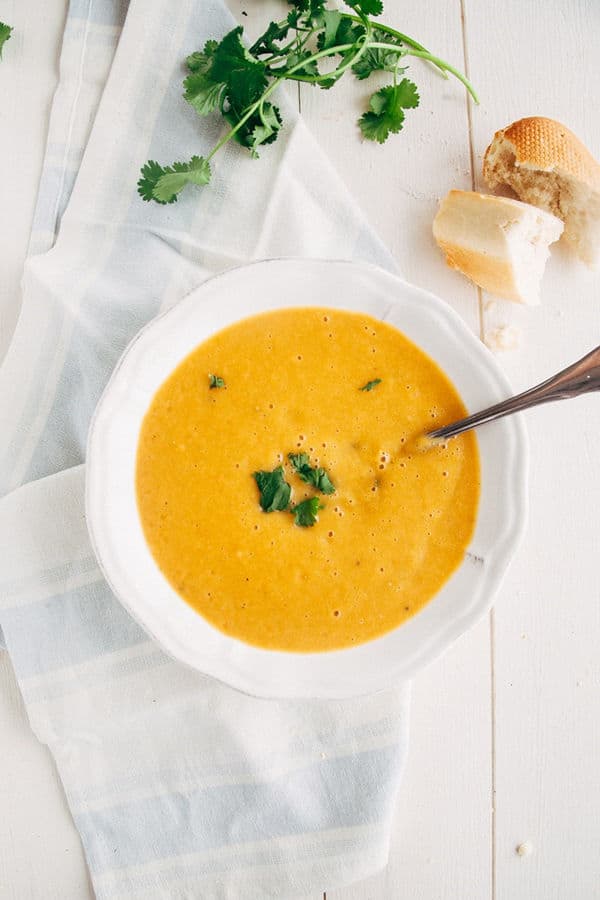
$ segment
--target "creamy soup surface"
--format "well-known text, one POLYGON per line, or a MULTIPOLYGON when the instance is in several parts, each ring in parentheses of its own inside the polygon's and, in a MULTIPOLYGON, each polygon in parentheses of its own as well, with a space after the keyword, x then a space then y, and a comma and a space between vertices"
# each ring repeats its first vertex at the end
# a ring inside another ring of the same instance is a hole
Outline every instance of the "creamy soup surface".
POLYGON ((402 624, 426 604, 461 563, 474 529, 480 488, 479 457, 475 435, 471 432, 424 453, 415 447, 424 431, 467 414, 459 395, 439 367, 395 328, 365 315, 321 308, 282 310, 261 314, 224 329, 197 347, 159 388, 143 421, 138 446, 136 484, 139 511, 145 536, 155 561, 177 593, 216 628, 247 643, 271 649, 300 652, 326 651, 366 642, 402 624), (254 471, 271 471, 281 465, 291 490, 291 507, 315 495, 321 499, 317 522, 309 527, 299 526, 290 510, 263 512, 254 471), (336 492, 327 495, 301 480, 287 456, 291 453, 308 453, 310 466, 324 468, 336 492), (210 387, 210 374, 223 380, 225 386, 210 387))

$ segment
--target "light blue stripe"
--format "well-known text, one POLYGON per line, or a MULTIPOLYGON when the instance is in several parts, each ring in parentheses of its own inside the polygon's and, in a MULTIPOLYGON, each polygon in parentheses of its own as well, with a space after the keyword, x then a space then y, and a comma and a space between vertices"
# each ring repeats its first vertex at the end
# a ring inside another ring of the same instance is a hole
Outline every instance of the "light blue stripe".
MULTIPOLYGON (((203 203, 215 202, 200 192, 190 192, 177 203, 176 210, 145 203, 138 197, 135 178, 131 183, 131 202, 110 253, 96 279, 80 301, 81 314, 74 326, 65 360, 46 422, 25 476, 25 483, 83 462, 89 421, 103 389, 123 350, 142 326, 158 313, 165 291, 180 263, 180 241, 173 233, 186 237, 203 203), (149 237, 154 233, 163 239, 148 253, 149 237), (171 229, 169 218, 177 215, 177 229, 171 229), (138 287, 151 284, 152 292, 138 287)), ((181 103, 181 74, 176 72, 170 81, 162 102, 148 156, 168 163, 187 152, 204 153, 213 145, 222 127, 218 117, 206 121, 199 133, 197 118, 181 103)), ((234 21, 220 4, 212 2, 198 9, 189 21, 180 57, 203 45, 208 37, 227 32, 234 21)), ((39 403, 40 391, 34 391, 7 453, 6 472, 10 471, 39 403)), ((131 168, 131 147, 125 131, 118 149, 123 161, 114 165, 126 172, 131 168)), ((36 364, 37 376, 33 384, 38 386, 50 367, 48 357, 40 351, 36 364)), ((138 103, 141 109, 145 106, 155 88, 152 78, 141 89, 138 103)), ((54 316, 54 332, 65 319, 64 299, 60 297, 54 316)), ((98 229, 97 245, 102 248, 106 226, 94 226, 98 229)), ((194 261, 202 272, 205 252, 200 251, 194 261)), ((67 201, 70 193, 65 192, 60 201, 61 210, 67 201)), ((54 349, 59 341, 55 333, 49 347, 54 349)), ((61 254, 60 236, 53 252, 61 254)))
MULTIPOLYGON (((327 867, 329 885, 348 882, 348 853, 359 859, 375 851, 381 857, 382 838, 380 829, 371 827, 368 832, 357 835, 351 831, 319 832, 316 837, 302 838, 292 850, 275 842, 260 845, 237 845, 235 853, 235 869, 238 874, 247 869, 243 900, 287 900, 291 895, 287 886, 298 878, 311 879, 311 871, 321 871, 327 867), (273 884, 266 893, 257 886, 253 872, 267 867, 272 870, 281 867, 288 875, 286 888, 273 884)), ((240 897, 239 889, 234 895, 227 881, 232 869, 231 859, 226 856, 206 856, 201 859, 176 857, 168 864, 163 864, 160 869, 160 883, 169 886, 170 898, 180 900, 231 900, 240 897), (212 876, 200 885, 198 879, 207 875, 212 876)), ((136 896, 155 895, 157 877, 155 872, 141 869, 128 876, 127 881, 136 896)), ((109 878, 97 880, 94 886, 97 900, 111 900, 116 894, 109 878)), ((316 887, 310 897, 315 900, 316 887)), ((123 898, 123 892, 119 890, 118 897, 123 898)), ((318 888, 326 886, 322 881, 318 888)))
MULTIPOLYGON (((15 601, 15 605, 20 605, 22 600, 29 591, 48 586, 50 592, 67 579, 81 575, 92 575, 95 571, 97 575, 97 581, 103 580, 95 557, 91 555, 81 560, 77 560, 51 567, 41 572, 37 571, 16 580, 0 581, 0 595, 5 608, 10 608, 11 601, 15 601)), ((54 589, 54 594, 58 593, 54 589)), ((2 614, 0 610, 0 618, 2 614)))
POLYGON ((75 665, 111 652, 129 647, 148 640, 147 636, 116 600, 105 581, 77 588, 60 595, 2 612, 2 625, 8 648, 18 677, 24 678, 49 672, 66 666, 75 665))
POLYGON ((230 845, 379 822, 388 815, 395 798, 394 783, 397 777, 397 747, 389 747, 316 763, 303 769, 255 784, 212 786, 185 794, 178 792, 75 816, 92 870, 96 873, 188 853, 196 853, 230 845))

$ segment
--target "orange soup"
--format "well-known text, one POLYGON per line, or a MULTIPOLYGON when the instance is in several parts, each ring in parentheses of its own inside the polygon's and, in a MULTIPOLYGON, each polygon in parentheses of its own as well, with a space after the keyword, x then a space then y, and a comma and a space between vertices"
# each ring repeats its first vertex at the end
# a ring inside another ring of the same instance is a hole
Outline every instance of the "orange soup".
POLYGON ((282 310, 261 314, 226 328, 198 346, 158 389, 143 422, 138 445, 136 481, 138 506, 145 537, 155 561, 177 593, 216 628, 247 643, 271 649, 299 652, 327 651, 363 643, 401 625, 429 601, 462 561, 474 528, 481 484, 476 437, 470 432, 425 452, 416 450, 422 432, 467 414, 457 391, 436 363, 395 328, 365 315, 321 308, 282 310))

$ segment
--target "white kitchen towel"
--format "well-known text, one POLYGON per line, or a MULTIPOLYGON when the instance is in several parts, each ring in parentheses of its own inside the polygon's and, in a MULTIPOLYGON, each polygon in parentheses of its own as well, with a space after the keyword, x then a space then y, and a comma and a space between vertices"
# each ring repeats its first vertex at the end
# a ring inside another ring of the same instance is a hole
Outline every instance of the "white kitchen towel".
POLYGON ((99 898, 252 898, 304 895, 363 878, 386 863, 392 810, 407 751, 408 692, 405 688, 354 701, 285 703, 248 698, 174 663, 155 646, 114 599, 97 568, 87 536, 83 509, 84 443, 91 412, 120 352, 142 324, 200 284, 209 274, 247 260, 276 255, 359 257, 389 267, 393 265, 290 105, 280 97, 287 125, 281 138, 257 163, 233 146, 218 158, 213 184, 167 207, 144 204, 135 193, 139 167, 148 157, 170 162, 207 149, 220 129, 217 121, 197 119, 181 99, 181 61, 187 54, 232 27, 232 18, 219 0, 132 0, 127 15, 124 0, 72 0, 65 32, 61 68, 24 285, 23 309, 11 347, 0 372, 0 477, 5 498, 0 505, 0 620, 34 731, 54 755, 86 853, 96 894, 99 898))

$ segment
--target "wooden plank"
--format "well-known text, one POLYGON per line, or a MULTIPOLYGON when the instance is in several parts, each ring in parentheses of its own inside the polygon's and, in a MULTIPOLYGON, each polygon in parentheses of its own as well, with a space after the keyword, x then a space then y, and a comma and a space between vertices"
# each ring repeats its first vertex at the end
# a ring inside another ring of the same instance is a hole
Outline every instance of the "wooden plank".
MULTIPOLYGON (((491 895, 491 701, 489 623, 487 619, 414 681, 409 762, 398 800, 388 867, 383 873, 354 886, 327 892, 327 900, 389 900, 397 897, 456 900, 457 896, 483 900, 491 895)), ((355 124, 373 88, 348 77, 329 92, 301 87, 301 110, 308 124, 409 280, 446 298, 476 332, 479 328, 476 291, 446 268, 431 236, 431 223, 440 197, 451 187, 471 188, 471 175, 465 95, 459 84, 444 81, 417 59, 409 70, 420 87, 421 109, 408 113, 404 131, 382 147, 361 141, 355 124)), ((463 55, 459 4, 439 4, 433 17, 428 4, 386 0, 386 21, 415 37, 447 60, 462 67, 463 55)), ((385 79, 374 81, 377 88, 385 79)))
MULTIPOLYGON (((598 584, 600 476, 598 465, 598 398, 588 398, 542 409, 528 414, 531 449, 531 513, 526 541, 497 601, 495 622, 496 692, 496 897, 500 900, 519 898, 563 898, 586 900, 600 897, 600 776, 598 772, 600 741, 600 662, 597 649, 600 632, 600 589, 598 584), (531 854, 520 857, 514 851, 523 842, 530 843, 531 854)), ((600 8, 591 0, 568 3, 508 0, 493 20, 493 53, 490 47, 490 18, 488 6, 466 0, 466 26, 472 74, 484 101, 473 117, 474 150, 478 165, 493 131, 524 115, 541 114, 559 119, 578 134, 600 157, 600 117, 589 91, 600 79, 600 62, 597 51, 600 28, 600 8)), ((599 343, 600 327, 597 280, 561 246, 554 251, 544 281, 541 309, 520 309, 498 300, 485 313, 485 331, 507 324, 521 331, 520 347, 501 359, 516 388, 523 388, 540 380, 599 343)))

